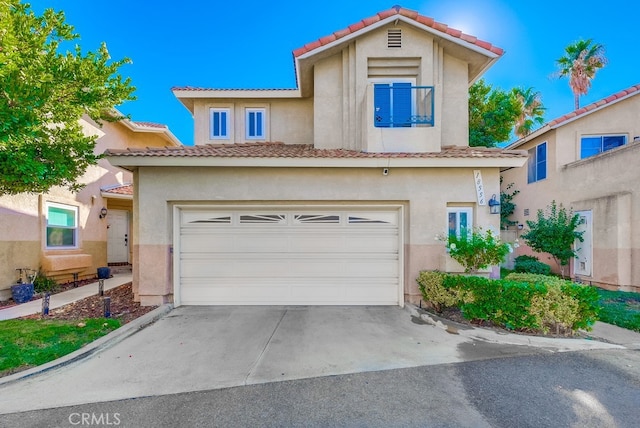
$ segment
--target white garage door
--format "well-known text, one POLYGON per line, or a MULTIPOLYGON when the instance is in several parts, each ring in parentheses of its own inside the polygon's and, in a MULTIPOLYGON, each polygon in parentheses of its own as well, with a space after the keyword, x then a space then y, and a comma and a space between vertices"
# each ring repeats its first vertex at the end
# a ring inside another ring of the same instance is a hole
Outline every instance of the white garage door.
POLYGON ((310 209, 289 207, 281 209, 268 208, 262 209, 225 210, 183 208, 179 210, 179 241, 177 245, 177 276, 176 303, 180 305, 389 305, 402 304, 399 225, 399 209, 310 209))

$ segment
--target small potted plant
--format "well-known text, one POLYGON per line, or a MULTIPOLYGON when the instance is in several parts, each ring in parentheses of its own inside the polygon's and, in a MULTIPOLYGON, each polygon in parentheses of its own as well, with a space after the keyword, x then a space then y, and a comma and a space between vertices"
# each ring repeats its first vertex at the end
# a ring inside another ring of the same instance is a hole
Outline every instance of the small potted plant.
POLYGON ((19 279, 18 279, 16 284, 11 286, 12 297, 14 301, 19 304, 24 303, 29 301, 33 298, 34 292, 34 285, 33 283, 38 273, 35 270, 27 268, 20 268, 17 269, 20 273, 19 279))

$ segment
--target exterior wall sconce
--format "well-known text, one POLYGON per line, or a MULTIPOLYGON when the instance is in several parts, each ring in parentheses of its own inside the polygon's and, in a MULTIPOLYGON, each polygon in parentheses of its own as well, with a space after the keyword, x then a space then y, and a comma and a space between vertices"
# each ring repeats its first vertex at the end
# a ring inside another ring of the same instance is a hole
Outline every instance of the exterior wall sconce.
POLYGON ((493 194, 491 198, 488 202, 491 214, 500 214, 500 203, 496 198, 496 194, 493 194))
POLYGON ((99 218, 102 219, 106 217, 107 215, 107 210, 104 206, 100 211, 99 218))

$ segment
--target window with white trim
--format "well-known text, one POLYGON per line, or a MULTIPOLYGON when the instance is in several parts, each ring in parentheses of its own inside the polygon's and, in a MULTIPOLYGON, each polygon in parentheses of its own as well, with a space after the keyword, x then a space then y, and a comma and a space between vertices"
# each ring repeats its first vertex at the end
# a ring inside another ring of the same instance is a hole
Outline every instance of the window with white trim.
POLYGON ((78 248, 78 207, 50 202, 46 203, 46 248, 78 248))
POLYGON ((528 151, 529 156, 528 163, 528 183, 533 183, 545 179, 547 175, 547 143, 545 142, 533 148, 528 151))
POLYGON ((447 207, 448 234, 449 236, 454 235, 459 237, 467 231, 472 229, 473 225, 472 213, 473 212, 471 207, 447 207))
POLYGON ((210 108, 210 139, 229 139, 230 131, 230 109, 226 108, 210 108))
POLYGON ((618 147, 625 145, 627 140, 626 135, 602 135, 600 136, 583 136, 581 139, 581 153, 580 155, 581 159, 587 158, 618 147))
POLYGON ((247 139, 264 139, 266 134, 265 133, 265 122, 266 112, 264 108, 247 108, 246 111, 246 135, 245 133, 247 139))

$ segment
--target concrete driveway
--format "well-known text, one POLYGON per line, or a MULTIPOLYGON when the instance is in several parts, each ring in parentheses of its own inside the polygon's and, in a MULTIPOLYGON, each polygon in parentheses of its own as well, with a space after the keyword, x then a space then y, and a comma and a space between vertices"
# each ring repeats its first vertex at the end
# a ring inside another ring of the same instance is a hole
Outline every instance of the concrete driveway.
POLYGON ((99 351, 86 358, 11 382, 0 382, 0 413, 6 413, 128 398, 204 390, 276 381, 449 363, 521 353, 616 347, 602 342, 570 339, 549 339, 504 335, 481 329, 458 330, 427 323, 414 308, 384 307, 275 307, 271 306, 237 307, 193 307, 185 306, 171 311, 154 323, 121 341, 110 345, 108 341, 99 351))

